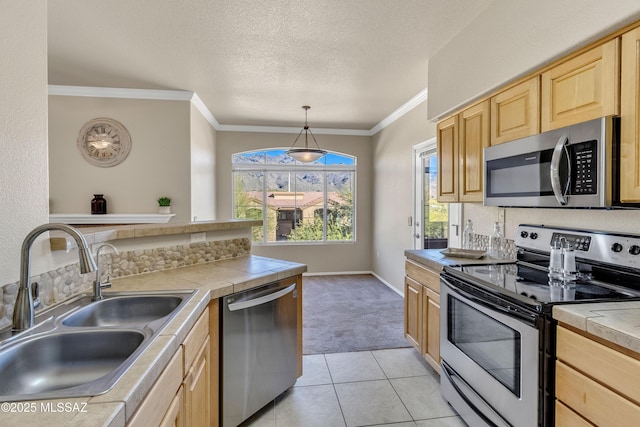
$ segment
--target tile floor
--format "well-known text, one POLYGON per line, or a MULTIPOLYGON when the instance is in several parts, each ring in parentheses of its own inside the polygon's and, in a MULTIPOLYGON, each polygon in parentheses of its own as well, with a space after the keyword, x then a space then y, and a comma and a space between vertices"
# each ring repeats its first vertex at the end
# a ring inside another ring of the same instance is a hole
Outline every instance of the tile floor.
POLYGON ((242 427, 322 427, 383 426, 406 427, 461 427, 466 425, 442 398, 439 389, 439 375, 411 348, 303 356, 303 375, 294 386, 242 425, 242 427))

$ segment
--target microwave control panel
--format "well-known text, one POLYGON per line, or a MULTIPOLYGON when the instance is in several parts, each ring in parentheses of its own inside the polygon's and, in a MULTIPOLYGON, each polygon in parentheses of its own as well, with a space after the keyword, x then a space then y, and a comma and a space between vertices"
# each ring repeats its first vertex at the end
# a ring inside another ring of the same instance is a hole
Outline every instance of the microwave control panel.
POLYGON ((576 195, 582 195, 597 194, 597 141, 593 140, 569 145, 570 154, 572 167, 571 174, 572 189, 571 194, 576 195))

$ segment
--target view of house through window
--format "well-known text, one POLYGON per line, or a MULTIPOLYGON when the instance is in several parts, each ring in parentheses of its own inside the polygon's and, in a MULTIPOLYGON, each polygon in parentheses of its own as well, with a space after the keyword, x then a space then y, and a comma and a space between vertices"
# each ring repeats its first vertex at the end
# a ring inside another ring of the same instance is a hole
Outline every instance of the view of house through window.
POLYGON ((321 242, 355 241, 355 183, 356 157, 330 152, 313 163, 301 163, 286 155, 285 149, 269 149, 234 154, 232 160, 234 191, 234 218, 239 219, 263 219, 263 226, 254 228, 252 238, 254 243, 321 242))

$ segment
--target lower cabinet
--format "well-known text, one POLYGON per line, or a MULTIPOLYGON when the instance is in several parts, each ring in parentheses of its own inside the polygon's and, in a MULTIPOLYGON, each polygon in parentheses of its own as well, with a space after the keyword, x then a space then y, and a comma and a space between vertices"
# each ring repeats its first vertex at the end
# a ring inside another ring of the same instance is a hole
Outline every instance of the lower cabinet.
POLYGON ((556 426, 625 426, 636 425, 640 419, 640 387, 637 379, 640 377, 640 355, 627 350, 618 350, 564 327, 558 327, 557 336, 556 391, 556 426))
POLYGON ((217 329, 213 329, 214 339, 210 337, 210 325, 217 325, 218 309, 218 300, 212 302, 200 317, 180 347, 127 424, 130 427, 146 426, 205 427, 213 427, 218 425, 218 416, 217 391, 212 390, 212 384, 217 385, 217 346, 212 346, 211 342, 217 342, 217 329))
POLYGON ((414 262, 407 260, 405 266, 405 316, 404 329, 406 338, 422 355, 429 364, 440 374, 440 289, 439 272, 427 268, 414 262))

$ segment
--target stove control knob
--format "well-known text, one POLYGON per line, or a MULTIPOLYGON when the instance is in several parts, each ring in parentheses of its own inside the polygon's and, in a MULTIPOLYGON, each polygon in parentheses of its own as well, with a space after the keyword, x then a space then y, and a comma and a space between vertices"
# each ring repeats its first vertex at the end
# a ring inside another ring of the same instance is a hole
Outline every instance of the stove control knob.
POLYGON ((621 244, 616 242, 612 244, 611 249, 614 252, 618 253, 622 251, 623 247, 621 244))
POLYGON ((534 240, 538 238, 538 234, 534 232, 533 231, 530 235, 530 238, 534 240))
POLYGON ((522 231, 520 234, 521 237, 523 238, 527 238, 529 234, 527 231, 522 231))
POLYGON ((638 245, 633 245, 629 248, 628 252, 632 255, 639 255, 640 253, 640 246, 638 245))

